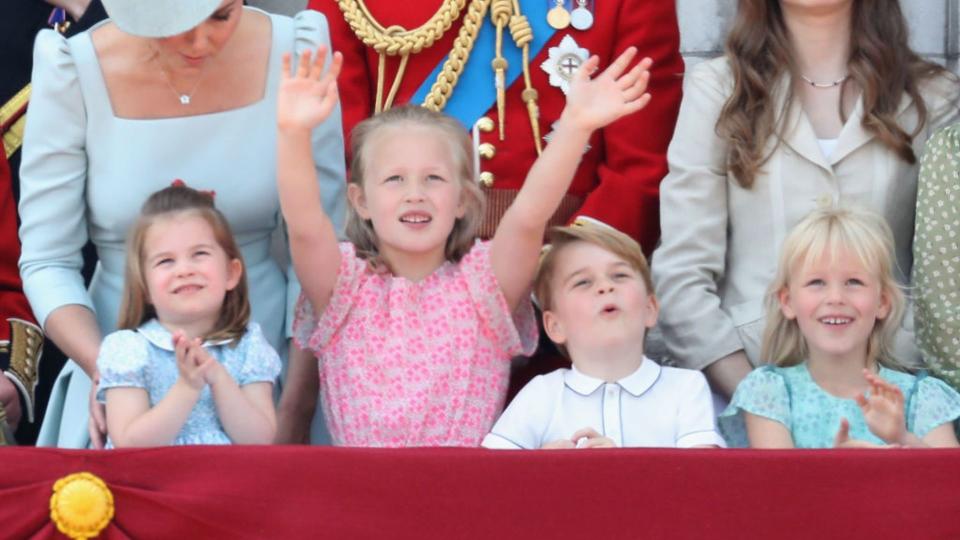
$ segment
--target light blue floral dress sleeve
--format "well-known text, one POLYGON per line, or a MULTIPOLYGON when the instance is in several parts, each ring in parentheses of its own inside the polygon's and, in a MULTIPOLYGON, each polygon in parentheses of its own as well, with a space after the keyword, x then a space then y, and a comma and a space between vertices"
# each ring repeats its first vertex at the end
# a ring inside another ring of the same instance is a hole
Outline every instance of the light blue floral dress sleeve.
POLYGON ((281 362, 278 354, 265 338, 259 325, 255 323, 250 323, 246 332, 237 347, 238 350, 236 356, 238 360, 234 375, 239 386, 260 382, 268 382, 273 383, 279 375, 281 368, 281 362))
POLYGON ((785 379, 778 369, 772 366, 761 366, 753 371, 739 384, 729 405, 718 418, 718 426, 729 447, 749 447, 743 412, 747 412, 773 420, 784 425, 788 430, 792 430, 792 417, 790 391, 785 379))
POLYGON ((920 374, 917 379, 914 392, 909 398, 906 406, 907 424, 908 430, 921 438, 925 436, 933 429, 943 424, 955 421, 960 415, 960 394, 943 381, 933 376, 927 376, 920 374))
POLYGON ((133 330, 122 330, 110 334, 103 340, 97 360, 97 367, 100 374, 100 379, 97 394, 98 401, 105 402, 105 389, 120 387, 148 388, 148 370, 150 359, 149 344, 143 337, 133 330))

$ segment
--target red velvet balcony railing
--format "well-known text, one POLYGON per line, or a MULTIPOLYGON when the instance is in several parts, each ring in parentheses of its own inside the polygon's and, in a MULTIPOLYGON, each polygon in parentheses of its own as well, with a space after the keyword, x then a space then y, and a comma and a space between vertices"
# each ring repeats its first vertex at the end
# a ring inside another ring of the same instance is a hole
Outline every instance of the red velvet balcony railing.
POLYGON ((855 538, 960 539, 960 451, 930 450, 767 451, 689 450, 498 451, 447 449, 380 450, 296 447, 183 447, 139 450, 77 451, 25 448, 0 448, 0 538, 63 538, 50 519, 50 500, 55 480, 85 470, 102 478, 112 494, 116 513, 99 538, 173 539, 192 538, 530 538, 656 538, 855 538))

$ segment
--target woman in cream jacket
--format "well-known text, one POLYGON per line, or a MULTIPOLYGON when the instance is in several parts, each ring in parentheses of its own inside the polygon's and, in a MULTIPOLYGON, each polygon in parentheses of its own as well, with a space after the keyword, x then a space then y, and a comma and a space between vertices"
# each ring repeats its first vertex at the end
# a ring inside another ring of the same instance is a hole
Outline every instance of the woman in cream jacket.
MULTIPOLYGON (((678 124, 668 152, 669 173, 661 185, 662 243, 653 256, 653 275, 662 306, 660 323, 669 355, 680 366, 704 370, 715 391, 728 398, 745 375, 764 359, 759 357, 765 291, 775 271, 777 255, 784 236, 803 216, 817 207, 859 205, 885 216, 895 235, 898 278, 905 284, 910 272, 917 180, 917 160, 930 133, 957 118, 957 78, 916 56, 907 45, 906 25, 897 0, 741 0, 724 57, 701 63, 687 75, 678 124)), ((917 361, 909 315, 897 347, 904 362, 917 361)))

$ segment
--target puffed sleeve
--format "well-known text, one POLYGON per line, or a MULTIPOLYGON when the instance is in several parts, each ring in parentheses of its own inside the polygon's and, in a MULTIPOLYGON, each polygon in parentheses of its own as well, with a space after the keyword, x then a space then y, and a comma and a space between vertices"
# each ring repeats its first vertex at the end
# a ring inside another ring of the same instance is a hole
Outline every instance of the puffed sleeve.
POLYGON ((720 431, 730 447, 749 447, 743 413, 746 412, 772 420, 784 425, 787 429, 792 431, 792 418, 788 388, 782 375, 772 366, 762 366, 752 371, 739 385, 729 405, 718 419, 720 431))
POLYGON ((701 372, 690 370, 680 370, 685 377, 684 391, 679 394, 684 397, 679 409, 677 417, 677 432, 676 447, 685 448, 701 445, 716 445, 721 447, 725 446, 724 440, 718 432, 716 426, 713 405, 713 398, 705 377, 701 372))
POLYGON ((917 436, 922 438, 931 430, 943 424, 952 422, 960 417, 960 395, 943 381, 934 377, 922 374, 917 377, 914 391, 908 401, 906 413, 908 430, 917 436))
POLYGON ((556 403, 553 395, 551 381, 563 373, 558 371, 547 375, 539 375, 525 385, 498 419, 490 433, 486 435, 481 443, 483 447, 494 449, 539 449, 546 443, 543 439, 550 423, 552 410, 556 403))
MULTIPOLYGON (((344 147, 340 104, 338 102, 328 119, 314 129, 312 136, 313 155, 324 210, 333 223, 338 235, 342 237, 346 208, 346 178, 344 156, 344 147)), ((327 65, 329 66, 332 56, 328 25, 325 16, 315 11, 308 10, 298 13, 294 19, 295 33, 295 58, 299 58, 300 53, 307 50, 314 51, 322 44, 327 48, 327 65)), ((300 294, 300 285, 291 261, 287 268, 288 286, 287 294, 289 313, 295 313, 295 304, 300 294)), ((292 328, 287 328, 288 335, 292 335, 292 328)))
POLYGON ((520 301, 515 309, 511 312, 494 273, 490 252, 490 243, 478 240, 460 262, 459 266, 478 315, 483 330, 497 349, 512 356, 533 354, 537 346, 539 334, 531 301, 528 296, 520 301))
POLYGON ((603 158, 596 170, 598 184, 587 196, 577 215, 592 217, 610 225, 638 240, 648 255, 652 251, 658 239, 659 186, 667 171, 666 154, 681 101, 684 61, 679 51, 680 39, 675 3, 671 1, 641 0, 622 0, 610 3, 618 6, 610 61, 631 45, 639 48, 639 56, 653 59, 648 87, 653 99, 642 111, 613 123, 602 130, 603 158))
POLYGON ((100 376, 97 397, 98 401, 105 402, 105 391, 110 388, 123 387, 147 388, 147 369, 149 361, 149 345, 145 339, 135 331, 129 330, 123 330, 108 334, 101 344, 97 360, 97 366, 100 376))
POLYGON ((86 114, 77 71, 67 40, 52 30, 43 30, 38 35, 35 42, 31 97, 24 137, 21 168, 20 233, 22 249, 19 265, 24 289, 36 317, 42 327, 52 311, 67 304, 78 304, 94 310, 80 271, 83 263, 81 249, 88 239, 85 192, 87 164, 85 144, 86 114))
POLYGON ((239 345, 243 358, 239 371, 235 378, 239 386, 260 382, 268 382, 273 383, 279 375, 281 368, 281 364, 279 356, 263 335, 261 328, 257 323, 251 322, 239 345))
POLYGON ((363 278, 368 269, 368 263, 355 254, 354 246, 348 242, 344 242, 339 245, 341 260, 336 283, 330 299, 322 314, 318 314, 306 296, 301 294, 296 306, 293 325, 293 337, 299 347, 313 351, 315 355, 320 356, 323 349, 345 321, 360 294, 363 278))
POLYGON ((960 187, 960 124, 942 130, 927 142, 919 175, 914 243, 913 284, 916 290, 914 309, 917 342, 925 364, 938 376, 956 388, 960 388, 960 305, 953 299, 960 287, 954 278, 960 270, 960 246, 951 235, 960 228, 960 202, 955 195, 960 187))
POLYGON ((718 285, 724 278, 728 227, 726 145, 715 133, 715 125, 727 93, 722 84, 717 61, 701 63, 688 76, 676 130, 668 152, 669 173, 660 186, 662 243, 653 256, 652 269, 656 290, 661 302, 660 324, 670 356, 683 368, 701 369, 743 347, 732 320, 721 308, 718 285))

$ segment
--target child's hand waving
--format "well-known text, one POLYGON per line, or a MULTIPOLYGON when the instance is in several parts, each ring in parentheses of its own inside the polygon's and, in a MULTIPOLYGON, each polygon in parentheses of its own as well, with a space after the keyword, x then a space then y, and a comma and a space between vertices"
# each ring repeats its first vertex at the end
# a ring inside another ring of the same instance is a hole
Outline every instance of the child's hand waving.
POLYGON ((645 58, 628 70, 637 53, 636 47, 629 47, 605 70, 595 78, 589 78, 599 65, 599 59, 596 55, 592 56, 582 65, 574 76, 562 117, 583 129, 590 131, 601 128, 622 117, 640 110, 649 103, 651 96, 646 91, 650 76, 649 69, 652 64, 651 58, 645 58))
POLYGON ((320 124, 329 116, 337 102, 338 96, 336 81, 340 71, 343 59, 339 52, 335 52, 328 70, 324 73, 327 50, 324 45, 318 47, 315 55, 308 50, 301 54, 295 71, 293 70, 290 53, 284 55, 278 98, 277 121, 279 129, 302 129, 309 130, 320 124))
POLYGON ((862 411, 868 427, 873 434, 888 443, 899 444, 905 442, 907 431, 905 423, 904 402, 904 396, 898 387, 882 379, 874 373, 864 370, 864 376, 870 384, 870 397, 861 394, 855 398, 862 411))

